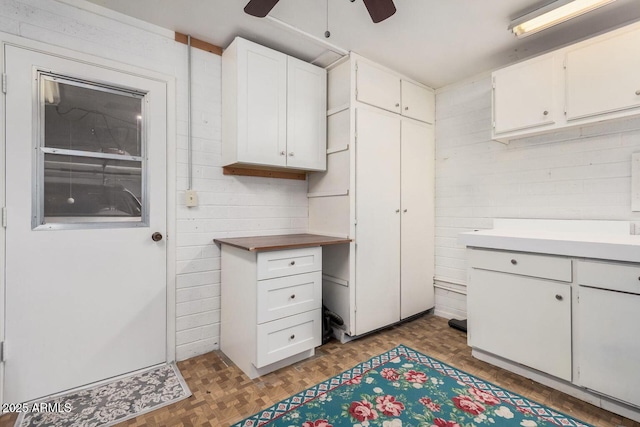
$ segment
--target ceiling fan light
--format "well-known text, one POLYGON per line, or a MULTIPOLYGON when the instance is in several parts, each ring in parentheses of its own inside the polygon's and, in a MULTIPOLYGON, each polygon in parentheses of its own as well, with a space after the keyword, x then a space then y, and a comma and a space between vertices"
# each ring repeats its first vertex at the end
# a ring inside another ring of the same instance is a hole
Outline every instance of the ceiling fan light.
POLYGON ((544 7, 524 16, 519 18, 512 22, 508 29, 514 33, 518 38, 523 38, 571 19, 589 12, 611 3, 616 0, 575 0, 567 1, 559 0, 544 7))

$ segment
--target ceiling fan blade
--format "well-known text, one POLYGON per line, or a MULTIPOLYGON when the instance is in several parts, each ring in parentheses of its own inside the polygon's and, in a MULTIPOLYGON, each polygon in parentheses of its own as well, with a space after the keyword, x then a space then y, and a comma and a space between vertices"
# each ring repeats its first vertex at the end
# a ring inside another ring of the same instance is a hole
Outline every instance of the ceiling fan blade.
POLYGON ((273 8, 278 2, 280 0, 250 0, 247 4, 244 9, 245 13, 253 16, 262 18, 266 17, 273 8))
POLYGON ((392 0, 363 0, 366 7, 374 23, 380 22, 392 16, 396 12, 396 8, 392 0))

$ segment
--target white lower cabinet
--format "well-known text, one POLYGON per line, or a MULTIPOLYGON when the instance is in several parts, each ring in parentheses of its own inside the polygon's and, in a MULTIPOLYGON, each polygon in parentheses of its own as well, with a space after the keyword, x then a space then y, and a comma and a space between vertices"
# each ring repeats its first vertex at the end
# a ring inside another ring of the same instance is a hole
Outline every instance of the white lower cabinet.
POLYGON ((640 338, 640 264, 504 250, 470 247, 468 251, 468 341, 475 357, 521 374, 584 399, 601 407, 640 421, 640 338))
POLYGON ((637 358, 640 353, 640 268, 637 264, 626 264, 591 262, 580 262, 578 266, 578 300, 577 333, 575 339, 575 348, 578 367, 578 377, 576 381, 579 385, 639 407, 640 407, 640 365, 637 358))
POLYGON ((313 355, 315 347, 321 345, 322 329, 321 323, 322 293, 322 247, 254 252, 224 244, 222 248, 221 283, 221 350, 250 378, 255 378, 313 355))
POLYGON ((571 325, 571 287, 569 283, 503 272, 516 269, 521 264, 525 264, 525 272, 531 274, 526 266, 527 262, 536 264, 541 272, 565 269, 571 274, 571 259, 556 257, 534 256, 519 253, 472 250, 468 301, 469 345, 568 381, 572 380, 571 325))

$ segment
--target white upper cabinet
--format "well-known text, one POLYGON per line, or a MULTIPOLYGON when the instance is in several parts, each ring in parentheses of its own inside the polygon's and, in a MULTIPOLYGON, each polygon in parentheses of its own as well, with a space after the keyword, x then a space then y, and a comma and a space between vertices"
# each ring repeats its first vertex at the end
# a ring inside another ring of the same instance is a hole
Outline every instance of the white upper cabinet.
POLYGON ((558 110, 554 101, 554 58, 550 54, 497 71, 493 75, 493 114, 494 130, 496 134, 522 129, 543 126, 555 123, 558 110))
POLYGON ((224 165, 283 169, 316 170, 326 170, 326 70, 241 38, 236 38, 222 55, 222 159, 224 165))
POLYGON ((502 142, 552 131, 587 125, 599 121, 640 115, 640 22, 611 32, 493 72, 494 95, 493 100, 493 139, 502 142))
POLYGON ((396 75, 374 64, 364 61, 357 61, 356 66, 356 97, 357 101, 372 105, 392 112, 401 113, 401 95, 400 78, 396 75))
POLYGON ((570 120, 623 110, 640 106, 640 31, 633 31, 613 37, 572 50, 568 51, 566 55, 567 102, 567 119, 570 120))
POLYGON ((295 58, 288 57, 287 119, 287 166, 300 169, 311 170, 326 170, 326 70, 295 58))
POLYGON ((433 90, 426 88, 405 80, 401 80, 401 115, 432 124, 435 122, 435 95, 433 90))
POLYGON ((380 66, 363 60, 358 60, 356 64, 356 100, 371 105, 421 121, 433 124, 435 120, 435 94, 433 90, 403 79, 399 75, 380 66))

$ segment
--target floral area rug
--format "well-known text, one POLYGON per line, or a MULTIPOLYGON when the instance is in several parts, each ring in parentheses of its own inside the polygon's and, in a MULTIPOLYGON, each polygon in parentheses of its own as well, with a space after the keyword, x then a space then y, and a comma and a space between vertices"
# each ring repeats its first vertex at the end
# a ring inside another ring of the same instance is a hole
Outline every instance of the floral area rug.
POLYGON ((234 425, 234 427, 344 427, 472 427, 481 426, 504 427, 548 427, 555 426, 592 427, 568 416, 466 373, 404 346, 398 346, 347 371, 289 398, 234 425))
POLYGON ((189 397, 191 393, 180 372, 175 364, 166 364, 159 367, 116 380, 110 383, 50 398, 46 400, 29 403, 24 405, 28 409, 21 413, 16 422, 15 427, 51 426, 56 427, 108 427, 189 397))

